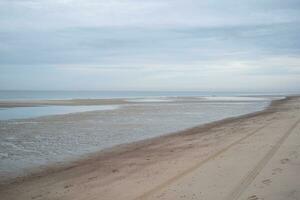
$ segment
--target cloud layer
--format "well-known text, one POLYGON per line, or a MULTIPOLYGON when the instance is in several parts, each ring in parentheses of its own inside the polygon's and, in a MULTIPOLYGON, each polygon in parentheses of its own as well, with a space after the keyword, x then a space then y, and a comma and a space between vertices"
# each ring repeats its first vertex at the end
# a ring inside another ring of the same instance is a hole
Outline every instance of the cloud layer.
POLYGON ((276 0, 255 1, 251 0, 235 1, 231 0, 225 1, 167 0, 163 1, 153 0, 146 1, 126 0, 1 0, 0 8, 0 89, 101 89, 116 90, 120 89, 149 90, 199 90, 222 91, 228 90, 243 91, 300 91, 300 2, 295 0, 280 1, 276 0))

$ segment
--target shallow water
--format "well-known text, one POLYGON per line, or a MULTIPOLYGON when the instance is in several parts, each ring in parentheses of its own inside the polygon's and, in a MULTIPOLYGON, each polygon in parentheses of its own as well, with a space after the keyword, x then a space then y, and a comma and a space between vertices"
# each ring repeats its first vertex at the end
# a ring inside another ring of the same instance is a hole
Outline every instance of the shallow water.
POLYGON ((157 136, 181 130, 202 124, 230 117, 246 114, 264 109, 270 103, 269 99, 254 101, 209 101, 200 99, 196 102, 194 98, 193 101, 152 102, 147 102, 120 106, 118 109, 96 111, 63 115, 48 116, 37 118, 18 120, 0 121, 0 179, 6 179, 27 173, 33 168, 57 162, 64 162, 75 159, 81 156, 123 143, 127 143, 157 136))
POLYGON ((74 113, 79 112, 95 111, 104 110, 111 110, 116 109, 120 106, 116 105, 102 105, 98 106, 46 106, 30 107, 26 107, 4 108, 0 109, 0 120, 22 119, 39 117, 43 116, 52 115, 58 115, 74 113))

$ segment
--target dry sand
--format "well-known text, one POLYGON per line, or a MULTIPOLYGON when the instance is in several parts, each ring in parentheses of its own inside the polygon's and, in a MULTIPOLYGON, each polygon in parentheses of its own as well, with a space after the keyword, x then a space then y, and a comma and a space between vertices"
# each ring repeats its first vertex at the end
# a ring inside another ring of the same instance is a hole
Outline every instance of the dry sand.
POLYGON ((291 97, 284 100, 276 101, 265 111, 241 117, 229 119, 197 127, 181 132, 153 139, 113 148, 93 155, 87 159, 78 161, 62 168, 53 166, 44 172, 17 179, 10 183, 0 184, 0 198, 6 200, 48 199, 109 200, 165 199, 174 200, 178 199, 233 200, 237 199, 256 200, 277 200, 300 199, 300 97, 291 97))

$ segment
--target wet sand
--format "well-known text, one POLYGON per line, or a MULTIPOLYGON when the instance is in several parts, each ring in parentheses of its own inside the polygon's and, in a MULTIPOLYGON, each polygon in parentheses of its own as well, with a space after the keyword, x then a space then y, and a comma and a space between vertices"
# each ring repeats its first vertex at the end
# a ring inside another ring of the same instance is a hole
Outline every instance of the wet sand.
MULTIPOLYGON (((54 100, 0 100, 0 108, 28 107, 41 106, 77 106, 100 105, 117 105, 128 104, 149 103, 157 102, 164 103, 178 103, 176 102, 185 103, 190 103, 205 102, 209 103, 212 101, 208 98, 204 97, 164 97, 142 98, 136 97, 138 98, 121 98, 99 99, 76 99, 54 100)), ((241 100, 239 101, 246 102, 252 102, 251 98, 255 98, 257 96, 245 96, 246 100, 241 100)), ((270 95, 268 96, 258 96, 257 100, 258 99, 263 98, 275 98, 279 96, 274 96, 270 95)), ((232 102, 231 97, 229 97, 228 100, 220 100, 223 102, 232 102)), ((216 98, 215 96, 211 98, 216 98)))
POLYGON ((71 99, 69 100, 0 100, 0 108, 5 108, 24 107, 44 106, 48 106, 52 105, 55 106, 59 105, 66 106, 87 105, 113 105, 128 104, 131 102, 128 102, 124 99, 71 99))
POLYGON ((1 199, 65 199, 80 199, 84 200, 95 199, 103 200, 156 199, 204 199, 209 200, 222 199, 226 200, 243 199, 253 200, 264 199, 300 199, 300 184, 299 180, 300 165, 300 97, 290 97, 284 100, 274 101, 270 107, 264 111, 208 124, 165 136, 126 145, 122 145, 93 154, 87 159, 82 160, 63 166, 52 166, 40 173, 18 178, 9 183, 3 183, 0 187, 0 193, 1 199))

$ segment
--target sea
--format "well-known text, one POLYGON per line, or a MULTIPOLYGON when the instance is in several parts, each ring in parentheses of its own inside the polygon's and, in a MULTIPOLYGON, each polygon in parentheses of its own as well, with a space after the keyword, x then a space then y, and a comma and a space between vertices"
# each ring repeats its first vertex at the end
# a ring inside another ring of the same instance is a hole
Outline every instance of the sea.
POLYGON ((263 110, 270 104, 272 100, 284 98, 284 94, 234 93, 191 92, 161 91, 0 91, 0 101, 25 101, 36 100, 97 99, 122 98, 129 103, 120 105, 62 106, 44 106, 9 108, 0 108, 0 181, 5 181, 40 170, 52 164, 61 164, 82 158, 90 154, 125 143, 129 143, 179 131, 203 124, 227 118, 246 114, 263 110))
POLYGON ((66 99, 100 99, 123 98, 143 98, 148 97, 146 98, 157 97, 187 97, 210 96, 257 96, 270 95, 281 96, 286 94, 282 93, 268 93, 234 92, 218 92, 186 91, 32 91, 28 90, 22 91, 14 90, 0 91, 0 100, 54 100, 59 99, 57 100, 66 99))

